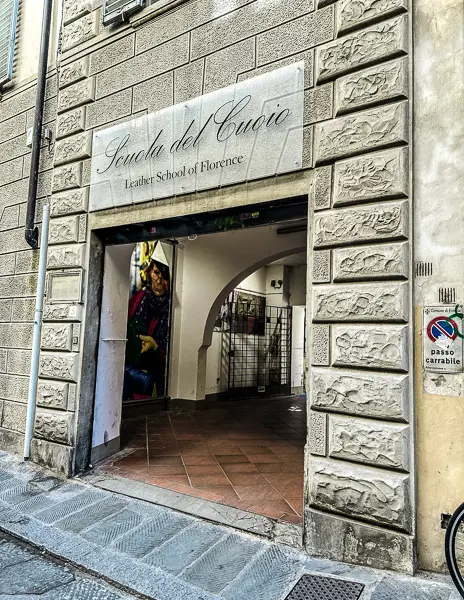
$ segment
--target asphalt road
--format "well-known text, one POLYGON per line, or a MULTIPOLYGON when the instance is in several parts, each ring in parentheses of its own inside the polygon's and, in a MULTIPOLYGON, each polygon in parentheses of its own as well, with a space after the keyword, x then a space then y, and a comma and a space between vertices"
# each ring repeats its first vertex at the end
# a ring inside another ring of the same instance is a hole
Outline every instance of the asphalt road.
POLYGON ((132 600, 134 596, 128 596, 98 580, 92 579, 75 569, 67 567, 42 556, 39 552, 0 534, 0 600, 132 600))

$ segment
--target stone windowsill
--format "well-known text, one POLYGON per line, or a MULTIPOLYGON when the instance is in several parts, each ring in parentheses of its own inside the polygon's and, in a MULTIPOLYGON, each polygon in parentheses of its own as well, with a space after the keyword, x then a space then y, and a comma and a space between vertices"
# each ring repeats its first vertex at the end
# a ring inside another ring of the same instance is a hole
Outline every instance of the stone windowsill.
POLYGON ((186 2, 188 0, 159 0, 146 8, 129 19, 129 21, 133 28, 136 28, 172 9, 186 2))

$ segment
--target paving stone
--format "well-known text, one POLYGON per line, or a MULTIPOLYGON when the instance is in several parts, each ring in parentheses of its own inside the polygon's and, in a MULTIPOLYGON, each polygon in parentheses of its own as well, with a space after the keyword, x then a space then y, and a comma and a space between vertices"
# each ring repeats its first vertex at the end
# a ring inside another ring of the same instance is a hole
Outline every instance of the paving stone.
POLYGON ((22 502, 43 493, 43 490, 42 490, 36 486, 29 483, 25 483, 20 485, 0 494, 0 500, 10 505, 14 505, 22 502))
POLYGON ((12 474, 6 471, 0 470, 0 483, 7 480, 12 478, 13 476, 12 474))
POLYGON ((294 584, 295 578, 299 577, 298 573, 302 571, 302 562, 296 553, 288 553, 275 546, 271 546, 253 562, 249 566, 227 589, 222 595, 227 600, 267 600, 275 596, 275 590, 286 590, 290 591, 294 584))
POLYGON ((417 580, 401 578, 395 578, 387 576, 380 583, 376 588, 371 596, 371 600, 389 600, 393 599, 410 600, 449 600, 450 594, 450 587, 433 582, 421 582, 417 580))
POLYGON ((261 543, 249 540, 236 535, 230 535, 214 546, 201 558, 185 571, 182 576, 186 581, 203 588, 213 593, 219 593, 244 569, 262 547, 261 543))
POLYGON ((18 478, 14 477, 9 477, 11 478, 6 478, 4 481, 0 480, 0 494, 2 494, 7 491, 11 489, 19 486, 23 484, 25 482, 24 481, 18 478))
POLYGON ((101 498, 101 493, 90 491, 85 491, 80 494, 68 500, 61 502, 50 508, 40 512, 35 515, 36 518, 46 523, 52 523, 61 519, 68 515, 78 511, 84 507, 96 502, 101 498))
POLYGON ((86 508, 85 508, 57 522, 56 526, 63 530, 76 533, 79 533, 92 525, 112 515, 127 506, 127 502, 116 497, 111 497, 103 500, 92 506, 91 512, 86 508))
POLYGON ((6 567, 0 571, 0 588, 5 595, 10 595, 15 596, 21 594, 43 594, 52 589, 70 582, 74 580, 74 576, 70 571, 36 558, 29 561, 6 567))
POLYGON ((121 535, 135 528, 142 520, 141 516, 129 510, 124 510, 117 514, 106 519, 94 527, 93 527, 82 533, 83 537, 97 544, 105 546, 110 544, 114 540, 121 535))
POLYGON ((144 558, 144 562, 176 575, 183 571, 187 566, 195 561, 213 545, 224 535, 224 531, 215 526, 200 523, 197 523, 185 529, 173 537, 144 558))
POLYGON ((17 564, 29 561, 33 559, 34 555, 21 547, 9 542, 5 540, 0 540, 0 572, 5 568, 11 565, 17 564))
POLYGON ((25 514, 33 514, 51 507, 68 498, 75 496, 82 491, 82 487, 71 484, 67 484, 56 490, 53 491, 56 493, 45 493, 26 500, 17 505, 18 510, 25 514))
POLYGON ((157 547, 194 521, 190 518, 166 512, 160 515, 157 519, 144 523, 135 530, 126 535, 114 544, 113 548, 137 558, 143 557, 157 547))
POLYGON ((43 600, 122 600, 122 597, 110 591, 105 587, 98 583, 87 580, 80 580, 71 583, 65 586, 47 593, 43 596, 43 600))

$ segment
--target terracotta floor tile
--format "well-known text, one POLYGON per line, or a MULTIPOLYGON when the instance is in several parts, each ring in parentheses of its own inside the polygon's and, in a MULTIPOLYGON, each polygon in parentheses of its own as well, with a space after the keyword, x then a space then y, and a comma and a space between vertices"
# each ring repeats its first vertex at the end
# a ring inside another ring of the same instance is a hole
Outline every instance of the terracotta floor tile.
POLYGON ((216 474, 214 475, 191 475, 190 478, 193 487, 200 488, 218 486, 225 486, 229 484, 229 480, 227 478, 224 474, 216 474))
POLYGON ((216 460, 213 455, 185 455, 185 453, 182 457, 183 461, 186 466, 195 465, 216 465, 218 464, 216 460))
POLYGON ((220 455, 216 456, 217 462, 222 465, 225 464, 249 463, 251 461, 246 456, 242 454, 243 455, 234 455, 224 456, 220 455))
POLYGON ((292 513, 285 513, 279 517, 279 521, 280 520, 294 524, 301 524, 302 522, 302 517, 298 515, 296 515, 292 513))
POLYGON ((284 473, 280 474, 265 474, 265 478, 273 485, 279 485, 283 486, 288 485, 288 486, 295 485, 299 485, 303 488, 304 481, 304 477, 303 473, 299 474, 293 474, 284 473))
POLYGON ((178 441, 187 441, 204 442, 204 438, 201 434, 189 433, 181 433, 175 432, 175 436, 178 441))
POLYGON ((161 466, 174 465, 178 465, 182 466, 183 462, 181 456, 162 456, 155 454, 149 456, 149 466, 161 466))
POLYGON ((272 453, 268 454, 252 454, 248 455, 250 462, 255 463, 277 463, 282 462, 280 458, 276 455, 272 453))
POLYGON ((266 474, 267 473, 271 474, 284 473, 291 473, 302 474, 304 471, 304 464, 292 464, 281 462, 277 463, 254 463, 259 472, 266 474))
POLYGON ((260 486, 234 486, 235 491, 241 500, 255 503, 276 500, 282 500, 282 496, 276 489, 269 485, 264 485, 260 486))
POLYGON ((219 447, 215 447, 211 448, 212 451, 215 456, 234 455, 243 455, 242 451, 236 446, 221 446, 219 447))
POLYGON ((251 463, 234 463, 230 464, 221 464, 222 468, 227 475, 233 473, 258 473, 256 466, 251 463))
POLYGON ((195 447, 191 447, 187 449, 182 449, 181 451, 183 456, 190 456, 197 455, 208 456, 212 455, 211 449, 205 444, 199 444, 195 447))
POLYGON ((171 484, 181 484, 185 486, 190 487, 190 483, 188 477, 185 475, 171 475, 173 476, 157 477, 150 477, 151 482, 157 485, 161 485, 171 488, 171 484))
POLYGON ((296 514, 300 516, 302 515, 303 507, 303 497, 301 496, 296 498, 292 498, 285 496, 285 499, 290 506, 296 514))
POLYGON ((191 465, 187 466, 187 470, 189 475, 206 475, 223 474, 223 471, 217 462, 216 464, 196 465, 191 465))
POLYGON ((149 447, 148 451, 149 455, 149 459, 150 461, 155 458, 158 457, 172 457, 179 456, 180 458, 180 450, 174 448, 172 449, 157 448, 149 447))
MULTIPOLYGON (((248 509, 251 512, 278 519, 284 514, 291 514, 291 510, 288 504, 282 499, 277 499, 271 501, 265 502, 251 503, 248 509)), ((298 518, 298 516, 293 513, 294 517, 298 518)))
POLYGON ((254 446, 239 446, 239 448, 245 455, 268 454, 272 454, 272 450, 266 446, 264 445, 261 446, 258 445, 254 446))
POLYGON ((199 488, 194 488, 199 492, 209 494, 209 499, 214 501, 214 495, 216 499, 215 501, 224 502, 236 502, 240 501, 232 486, 228 485, 229 486, 210 486, 199 488))
POLYGON ((257 473, 228 473, 228 477, 234 487, 237 486, 244 486, 267 485, 267 482, 261 474, 257 473))
POLYGON ((152 465, 148 467, 149 474, 154 477, 161 476, 182 475, 186 475, 186 471, 184 465, 174 465, 154 466, 152 465))

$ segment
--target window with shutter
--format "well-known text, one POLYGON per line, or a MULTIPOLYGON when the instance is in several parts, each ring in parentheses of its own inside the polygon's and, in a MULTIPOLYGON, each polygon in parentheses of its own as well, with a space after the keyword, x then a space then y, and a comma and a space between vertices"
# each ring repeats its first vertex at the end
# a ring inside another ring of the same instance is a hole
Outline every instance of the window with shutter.
POLYGON ((19 0, 0 0, 0 86, 6 83, 12 79, 13 63, 17 21, 19 0))
POLYGON ((110 25, 115 24, 125 20, 132 14, 142 9, 145 3, 145 0, 103 0, 103 25, 110 25))

